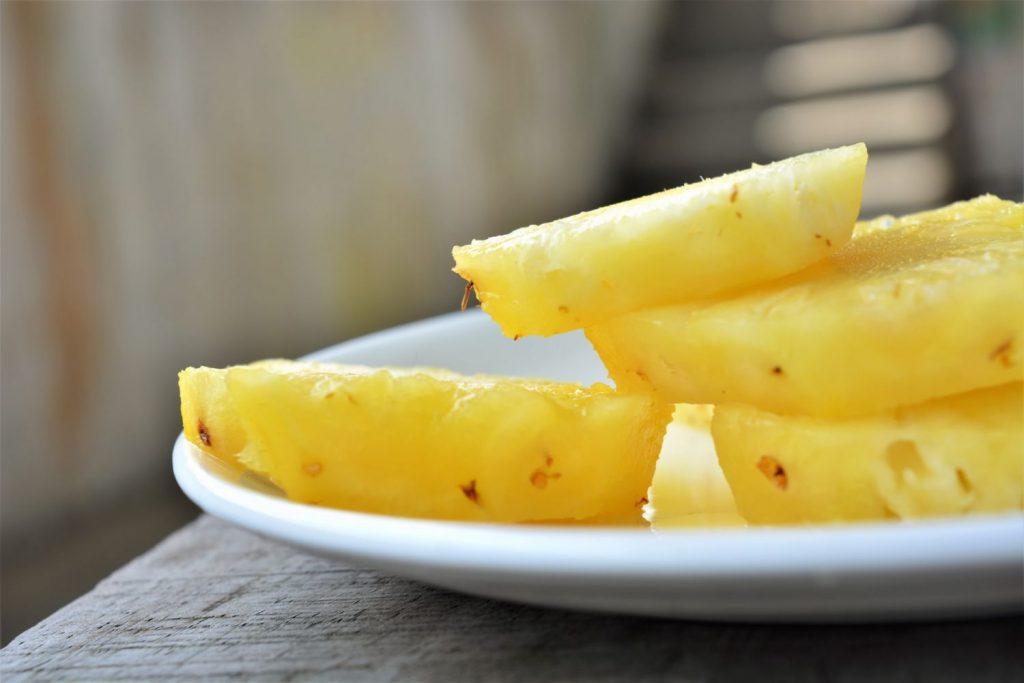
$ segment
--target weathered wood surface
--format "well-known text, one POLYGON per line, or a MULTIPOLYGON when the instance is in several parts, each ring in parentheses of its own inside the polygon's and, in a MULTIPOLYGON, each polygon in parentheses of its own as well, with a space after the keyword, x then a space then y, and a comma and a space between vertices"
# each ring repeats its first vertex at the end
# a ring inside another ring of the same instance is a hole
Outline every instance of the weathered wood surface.
POLYGON ((96 589, 18 637, 0 653, 0 672, 5 683, 24 680, 284 680, 395 681, 428 680, 532 681, 541 680, 636 681, 669 678, 674 680, 843 681, 1024 681, 1024 623, 1019 617, 942 623, 849 626, 724 625, 550 611, 462 596, 313 557, 260 538, 204 516, 99 584, 96 589))

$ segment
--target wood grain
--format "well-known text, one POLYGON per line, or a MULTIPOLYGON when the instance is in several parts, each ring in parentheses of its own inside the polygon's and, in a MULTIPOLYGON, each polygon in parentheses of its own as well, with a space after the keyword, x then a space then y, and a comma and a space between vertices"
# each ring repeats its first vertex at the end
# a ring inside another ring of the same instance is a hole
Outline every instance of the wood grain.
POLYGON ((1023 623, 1019 617, 960 622, 850 626, 728 625, 584 614, 517 606, 458 595, 313 557, 260 538, 204 516, 100 583, 94 590, 15 639, 0 655, 0 672, 5 683, 28 680, 258 680, 404 681, 427 680, 533 681, 540 680, 628 681, 658 680, 859 681, 1007 681, 1024 679, 1023 623))

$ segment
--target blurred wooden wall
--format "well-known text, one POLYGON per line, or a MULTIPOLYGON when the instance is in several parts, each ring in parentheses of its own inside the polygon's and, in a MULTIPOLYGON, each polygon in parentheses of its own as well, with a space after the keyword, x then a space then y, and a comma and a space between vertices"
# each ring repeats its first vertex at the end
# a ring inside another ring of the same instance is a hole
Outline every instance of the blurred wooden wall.
POLYGON ((99 508, 111 510, 169 480, 170 450, 177 424, 176 373, 181 367, 296 355, 371 330, 456 308, 463 288, 449 270, 451 245, 587 207, 601 199, 658 13, 654 4, 326 3, 4 3, 3 7, 2 256, 2 526, 5 560, 53 529, 73 529, 99 508))

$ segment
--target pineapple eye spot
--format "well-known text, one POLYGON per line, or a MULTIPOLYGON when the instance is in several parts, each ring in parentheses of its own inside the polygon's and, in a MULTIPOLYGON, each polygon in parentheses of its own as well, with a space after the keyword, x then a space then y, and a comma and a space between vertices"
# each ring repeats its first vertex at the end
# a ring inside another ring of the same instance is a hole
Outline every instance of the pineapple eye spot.
POLYGON ((909 472, 910 478, 920 479, 927 471, 927 467, 919 452, 915 443, 909 440, 900 440, 892 443, 887 447, 885 459, 897 480, 906 480, 909 472))
POLYGON ((321 463, 317 462, 313 462, 311 463, 307 463, 302 466, 303 471, 308 475, 312 477, 316 477, 321 473, 323 468, 321 463))
POLYGON ((472 502, 480 506, 479 494, 476 487, 476 479, 470 481, 468 485, 459 485, 460 489, 467 499, 472 502))
POLYGON ((765 476, 775 484, 776 488, 783 491, 787 489, 788 485, 788 478, 784 468, 775 458, 769 455, 764 455, 758 461, 756 465, 757 469, 762 472, 765 476))
POLYGON ((209 433, 208 429, 201 419, 200 421, 199 419, 197 427, 198 435, 201 442, 208 447, 212 445, 212 440, 209 433))
POLYGON ((553 457, 548 453, 544 453, 544 467, 534 470, 530 477, 530 484, 539 489, 545 489, 549 480, 556 480, 562 477, 561 473, 550 471, 554 461, 553 457))
POLYGON ((1011 352, 1013 339, 1011 338, 1001 344, 988 355, 990 360, 999 362, 1004 367, 1012 367, 1013 363, 1011 352))
POLYGON ((965 494, 969 494, 973 492, 974 489, 972 484, 963 469, 957 467, 956 472, 957 481, 965 494))

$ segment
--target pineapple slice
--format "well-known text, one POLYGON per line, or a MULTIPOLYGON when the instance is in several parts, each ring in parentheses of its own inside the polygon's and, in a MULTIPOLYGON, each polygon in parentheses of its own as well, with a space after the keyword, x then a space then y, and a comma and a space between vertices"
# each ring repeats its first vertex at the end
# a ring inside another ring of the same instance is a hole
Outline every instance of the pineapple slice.
POLYGON ((1024 206, 986 196, 928 212, 895 219, 888 217, 857 226, 853 240, 820 265, 734 296, 636 312, 586 330, 619 389, 630 391, 653 391, 663 402, 746 403, 776 412, 841 417, 876 412, 941 396, 1021 380, 1024 337, 1024 206))
POLYGON ((737 404, 716 406, 712 429, 720 464, 731 487, 740 513, 752 524, 770 524, 914 518, 1021 509, 1024 484, 1024 389, 1018 382, 936 400, 865 417, 831 421, 805 416, 784 416, 737 404))
POLYGON ((848 240, 859 211, 867 153, 863 144, 804 155, 647 196, 454 248, 455 272, 469 281, 482 305, 508 336, 550 335, 591 325, 621 314, 648 307, 701 298, 779 277, 817 262, 848 240))
POLYGON ((743 526, 745 522, 739 515, 730 489, 718 463, 710 431, 713 407, 709 405, 691 405, 681 404, 676 406, 662 445, 649 494, 650 502, 644 513, 655 528, 743 526))
POLYGON ((360 511, 426 518, 507 522, 586 519, 604 523, 641 523, 642 508, 671 410, 646 396, 622 396, 601 385, 585 388, 573 384, 482 376, 466 377, 434 369, 374 369, 358 366, 274 361, 225 369, 191 368, 180 373, 182 412, 187 438, 198 447, 222 459, 237 461, 270 479, 296 501, 360 511))

